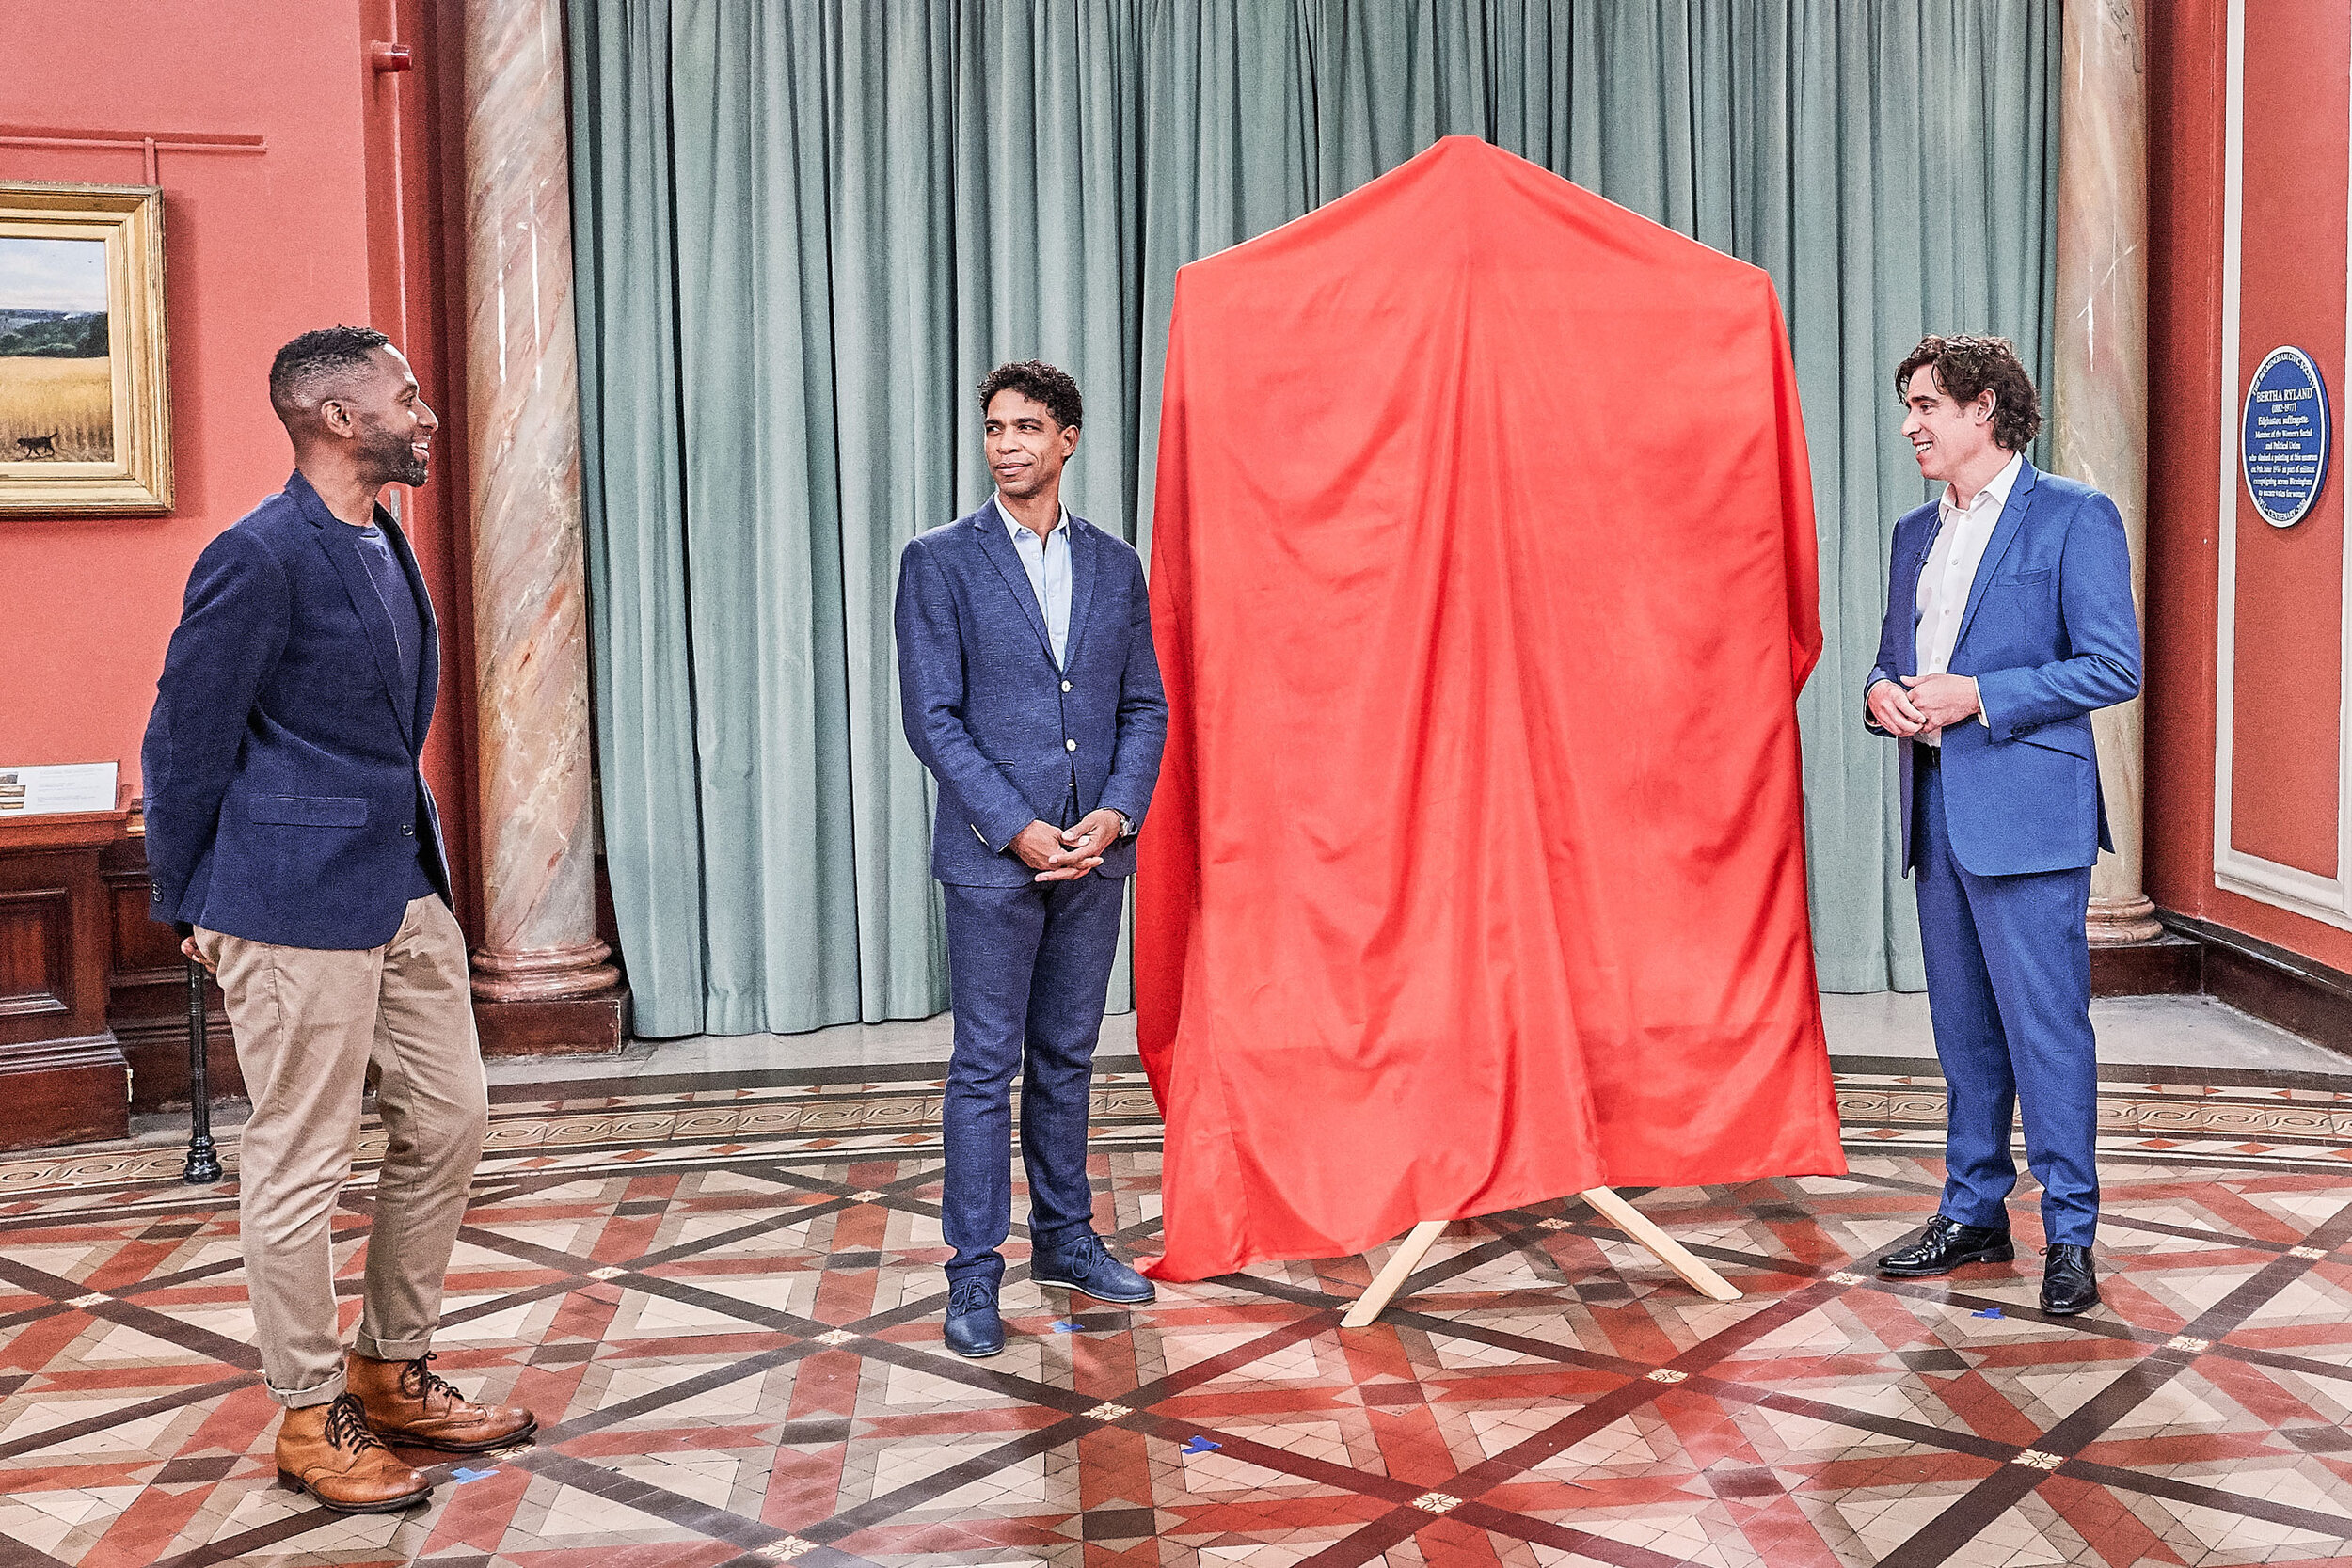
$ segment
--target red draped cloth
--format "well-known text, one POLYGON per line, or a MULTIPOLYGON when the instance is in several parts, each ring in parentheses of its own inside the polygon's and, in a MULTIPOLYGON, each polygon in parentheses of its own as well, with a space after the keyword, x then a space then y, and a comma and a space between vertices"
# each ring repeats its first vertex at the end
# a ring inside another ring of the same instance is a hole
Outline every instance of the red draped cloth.
POLYGON ((1210 1277, 1257 1260, 1359 1254, 1426 1219, 1473 1216, 1595 1187, 1713 1183, 1844 1169, 1811 956, 1795 697, 1820 652, 1810 489, 1791 358, 1769 277, 1472 137, 1453 137, 1337 202, 1178 274, 1166 375, 1151 593, 1172 721, 1138 880, 1136 952, 1141 1050, 1166 1120, 1164 1279, 1210 1277))

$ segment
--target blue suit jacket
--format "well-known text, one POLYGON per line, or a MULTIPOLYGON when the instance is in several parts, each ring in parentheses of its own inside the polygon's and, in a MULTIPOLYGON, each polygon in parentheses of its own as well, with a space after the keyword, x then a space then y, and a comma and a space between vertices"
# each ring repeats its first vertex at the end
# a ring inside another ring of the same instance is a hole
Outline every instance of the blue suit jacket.
POLYGON ((425 836, 427 873, 446 901, 450 888, 437 810, 418 768, 440 673, 437 629, 429 598, 405 535, 380 507, 376 516, 416 595, 425 633, 419 692, 404 692, 392 624, 366 571, 357 530, 336 518, 298 471, 285 487, 213 541, 195 562, 143 744, 142 767, 152 916, 269 943, 320 949, 368 949, 390 942, 405 916, 405 870, 425 836))
MULTIPOLYGON (((1120 812, 1139 830, 1149 808, 1165 740, 1168 710, 1154 653, 1143 569, 1134 547, 1073 515, 1069 520, 1073 597, 1062 668, 1056 668, 1041 610, 993 500, 972 514, 913 538, 902 552, 895 616, 905 734, 914 752, 938 783, 930 870, 938 880, 958 885, 1009 886, 1028 883, 1035 874, 1008 847, 1033 819, 1058 825, 1074 780, 1079 815, 1105 806, 1120 812)), ((1135 868, 1135 842, 1131 836, 1112 846, 1098 872, 1120 878, 1135 868)))
MULTIPOLYGON (((2125 532, 2114 502, 2094 488, 2023 465, 1974 577, 1949 672, 1976 677, 1986 721, 1954 724, 1943 733, 1943 801, 1953 851, 1963 869, 1984 877, 2090 866, 2100 848, 2110 848, 2089 713, 2136 696, 2141 680, 2140 646, 2125 532)), ((1940 526, 1938 504, 1931 501, 1899 519, 1892 547, 1888 602, 1876 665, 1866 682, 1865 725, 1884 734, 1867 716, 1868 687, 1919 670, 1915 632, 1918 578, 1940 526)), ((1915 852, 1912 840, 1915 747, 1900 747, 1903 866, 1912 870, 1915 852)))

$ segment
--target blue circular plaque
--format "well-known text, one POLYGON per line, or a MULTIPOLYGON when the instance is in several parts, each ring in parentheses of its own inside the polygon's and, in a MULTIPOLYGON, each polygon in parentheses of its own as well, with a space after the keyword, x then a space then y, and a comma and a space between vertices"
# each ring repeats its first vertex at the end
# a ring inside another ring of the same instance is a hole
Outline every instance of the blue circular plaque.
POLYGON ((2280 346, 2265 357, 2252 379, 2244 408, 2240 445, 2243 477, 2249 496, 2263 519, 2283 529, 2298 522, 2310 512, 2325 483, 2330 453, 2331 419, 2327 391, 2312 359, 2297 348, 2280 346))

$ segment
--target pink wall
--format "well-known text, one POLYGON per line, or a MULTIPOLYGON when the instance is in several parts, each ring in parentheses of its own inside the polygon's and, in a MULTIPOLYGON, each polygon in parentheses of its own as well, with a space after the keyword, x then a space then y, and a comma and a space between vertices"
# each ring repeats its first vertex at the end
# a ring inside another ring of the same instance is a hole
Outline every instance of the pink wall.
POLYGON ((158 150, 157 178, 163 188, 176 510, 164 518, 0 518, 0 764, 119 760, 128 791, 136 794, 138 746, 190 565, 208 541, 284 483, 293 456, 266 402, 266 370, 277 348, 298 332, 323 325, 372 323, 402 339, 452 436, 440 445, 435 482, 411 499, 408 524, 444 624, 446 680, 426 768, 452 827, 463 906, 471 904, 470 667, 462 525, 461 413, 446 398, 452 331, 440 306, 450 187, 436 176, 457 62, 432 29, 429 0, 277 0, 227 7, 159 0, 8 0, 0 17, 0 178, 134 185, 147 181, 144 150, 57 147, 42 137, 262 137, 260 153, 158 150), (370 43, 396 40, 415 45, 416 71, 381 75, 370 66, 370 43))

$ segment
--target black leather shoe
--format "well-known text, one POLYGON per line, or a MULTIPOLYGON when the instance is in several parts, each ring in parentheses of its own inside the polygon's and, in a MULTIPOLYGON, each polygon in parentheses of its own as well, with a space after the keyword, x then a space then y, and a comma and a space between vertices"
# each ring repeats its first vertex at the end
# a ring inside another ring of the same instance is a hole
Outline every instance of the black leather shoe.
POLYGON ((2101 1303, 2089 1245, 2056 1243, 2045 1248, 2045 1265, 2041 1295, 2041 1310, 2054 1316, 2075 1316, 2101 1303))
POLYGON ((998 1308, 996 1283, 987 1278, 972 1278, 952 1285, 943 1337, 948 1348, 960 1355, 976 1359, 991 1356, 1004 1349, 1005 1335, 998 1308))
POLYGON ((1152 1302, 1156 1296, 1152 1283, 1111 1256, 1103 1241, 1090 1231, 1081 1231, 1054 1247, 1037 1245, 1032 1254, 1030 1278, 1034 1284, 1076 1290, 1104 1302, 1133 1305, 1152 1302))
POLYGON ((2010 1233, 2006 1229, 1965 1225, 1940 1214, 1931 1220, 1918 1242, 1878 1258, 1876 1266, 1880 1275, 1891 1277, 1918 1277, 1944 1275, 1968 1263, 2010 1261, 2015 1256, 2010 1233))

